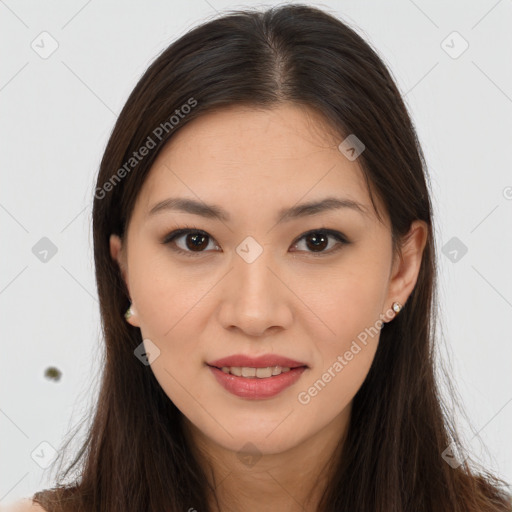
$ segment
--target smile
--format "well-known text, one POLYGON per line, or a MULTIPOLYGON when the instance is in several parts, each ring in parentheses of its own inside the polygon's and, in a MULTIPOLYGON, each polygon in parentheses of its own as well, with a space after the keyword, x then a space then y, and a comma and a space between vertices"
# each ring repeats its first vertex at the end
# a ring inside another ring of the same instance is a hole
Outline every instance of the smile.
POLYGON ((239 377, 252 378, 254 377, 259 378, 266 378, 279 375, 286 372, 290 371, 290 367, 282 367, 277 365, 273 367, 253 368, 255 367, 238 367, 234 366, 230 367, 225 366, 220 369, 225 373, 228 373, 239 377))
POLYGON ((213 374, 217 382, 225 389, 234 395, 242 398, 251 399, 264 399, 274 397, 297 382, 303 373, 308 367, 304 366, 292 368, 279 366, 258 368, 250 367, 225 367, 219 368, 207 365, 209 369, 213 374))

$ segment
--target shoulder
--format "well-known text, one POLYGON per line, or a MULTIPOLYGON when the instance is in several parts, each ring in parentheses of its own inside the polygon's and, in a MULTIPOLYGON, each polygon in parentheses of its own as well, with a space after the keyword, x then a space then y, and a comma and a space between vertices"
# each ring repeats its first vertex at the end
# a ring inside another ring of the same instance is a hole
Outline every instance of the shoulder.
POLYGON ((33 502, 31 498, 25 498, 12 503, 12 504, 0 506, 0 512, 48 512, 42 506, 38 504, 33 502))

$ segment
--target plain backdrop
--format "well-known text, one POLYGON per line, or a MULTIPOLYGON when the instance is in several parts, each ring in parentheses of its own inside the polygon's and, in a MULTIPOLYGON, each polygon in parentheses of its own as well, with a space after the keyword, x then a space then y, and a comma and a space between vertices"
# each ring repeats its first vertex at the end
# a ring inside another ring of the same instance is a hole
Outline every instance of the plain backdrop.
MULTIPOLYGON (((256 2, 236 3, 221 0, 139 1, 92 0, 50 1, 0 0, 0 37, 2 52, 0 75, 0 116, 1 164, 0 217, 3 243, 0 283, 1 339, 0 382, 0 505, 28 495, 51 484, 45 467, 68 433, 95 399, 102 342, 92 254, 91 208, 98 165, 117 116, 133 87, 150 62, 168 45, 198 23, 224 10, 264 5, 256 2)), ((470 423, 460 418, 460 428, 471 448, 470 454, 507 481, 512 483, 512 340, 510 324, 512 317, 512 138, 512 2, 508 0, 456 1, 396 0, 383 2, 357 0, 312 2, 344 20, 368 41, 388 65, 406 101, 424 149, 431 178, 440 280, 439 297, 445 359, 450 366, 449 374, 464 403, 470 423)))

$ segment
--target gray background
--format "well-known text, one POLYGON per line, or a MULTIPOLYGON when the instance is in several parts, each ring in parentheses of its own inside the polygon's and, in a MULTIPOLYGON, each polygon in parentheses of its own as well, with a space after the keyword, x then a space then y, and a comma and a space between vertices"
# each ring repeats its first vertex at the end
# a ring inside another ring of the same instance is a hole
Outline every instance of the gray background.
MULTIPOLYGON (((0 281, 0 309, 2 313, 0 411, 1 446, 0 505, 47 486, 49 477, 43 467, 95 397, 99 357, 102 347, 92 254, 91 207, 98 165, 117 114, 141 74, 162 49, 198 23, 227 8, 264 5, 256 2, 236 3, 217 0, 171 1, 28 1, 0 0, 0 36, 3 55, 0 73, 0 138, 3 146, 1 156, 0 220, 2 229, 2 261, 0 281), (50 366, 63 372, 59 380, 44 376, 50 366)), ((469 422, 460 417, 460 427, 475 458, 512 483, 512 371, 512 339, 510 328, 512 313, 512 180, 510 151, 512 129, 512 1, 356 1, 308 2, 323 7, 353 26, 378 52, 393 72, 410 110, 431 171, 440 275, 441 320, 446 346, 441 351, 467 410, 469 422)))

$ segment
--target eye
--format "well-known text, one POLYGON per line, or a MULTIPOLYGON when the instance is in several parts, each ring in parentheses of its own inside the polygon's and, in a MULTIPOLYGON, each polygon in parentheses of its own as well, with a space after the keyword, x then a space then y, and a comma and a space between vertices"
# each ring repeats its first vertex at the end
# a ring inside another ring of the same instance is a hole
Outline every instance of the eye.
MULTIPOLYGON (((162 242, 164 244, 171 244, 174 251, 187 256, 195 256, 205 252, 214 240, 207 232, 193 227, 188 226, 173 231, 166 236, 162 242)), ((300 245, 300 242, 304 239, 306 248, 304 252, 310 252, 317 256, 323 256, 334 252, 351 243, 342 233, 334 230, 323 228, 312 230, 305 233, 294 242, 293 247, 300 245), (329 239, 334 240, 331 244, 329 239)), ((213 245, 219 249, 218 243, 213 245)))
POLYGON ((321 256, 333 253, 350 243, 346 237, 341 233, 337 231, 324 228, 319 228, 321 229, 312 230, 302 235, 294 245, 299 245, 301 240, 305 240, 306 253, 307 252, 317 253, 315 255, 321 256), (329 244, 329 238, 333 239, 338 243, 329 244), (325 250, 328 246, 330 250, 325 250))
POLYGON ((173 231, 166 236, 162 243, 165 244, 172 244, 173 245, 172 249, 181 254, 188 256, 194 256, 198 253, 202 253, 209 245, 208 240, 213 238, 204 231, 199 229, 187 227, 173 231), (181 239, 185 242, 180 246, 177 241, 181 239))

